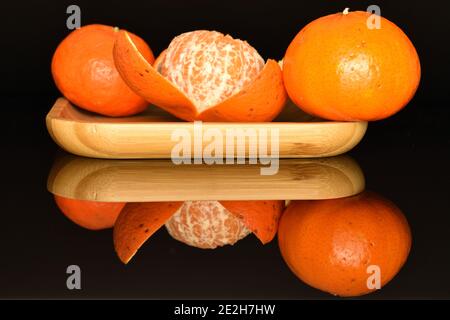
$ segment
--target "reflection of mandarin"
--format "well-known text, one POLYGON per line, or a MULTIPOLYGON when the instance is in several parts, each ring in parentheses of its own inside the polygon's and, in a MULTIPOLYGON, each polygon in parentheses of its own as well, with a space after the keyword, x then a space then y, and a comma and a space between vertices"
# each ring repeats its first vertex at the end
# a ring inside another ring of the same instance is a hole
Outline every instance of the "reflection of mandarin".
POLYGON ((330 120, 376 120, 388 117, 402 109, 413 97, 419 84, 421 72, 419 57, 413 45, 405 33, 397 25, 380 16, 380 28, 370 24, 372 18, 370 13, 358 11, 352 12, 346 10, 342 13, 331 14, 312 21, 301 30, 290 44, 283 60, 283 75, 286 89, 293 102, 307 113, 330 120))
POLYGON ((55 195, 54 198, 56 203, 61 211, 73 222, 87 229, 96 230, 104 229, 113 227, 116 220, 119 214, 126 204, 122 202, 104 202, 94 201, 76 200, 55 195))
POLYGON ((192 100, 200 111, 219 103, 238 92, 255 79, 264 67, 264 61, 255 49, 246 42, 236 39, 218 32, 201 30, 182 34, 174 38, 166 50, 160 62, 160 73, 174 84, 192 100))
MULTIPOLYGON (((347 198, 329 200, 293 201, 286 210, 281 219, 278 232, 279 247, 285 261, 291 270, 303 281, 315 288, 340 296, 358 296, 372 292, 375 289, 369 289, 367 284, 370 276, 376 276, 371 266, 379 267, 381 287, 389 282, 399 271, 407 259, 411 244, 411 236, 408 222, 400 210, 391 202, 379 196, 369 192, 365 192, 359 195, 347 198)), ((370 284, 376 283, 370 279, 370 284)))
POLYGON ((228 245, 232 245, 249 234, 251 232, 244 225, 242 220, 232 214, 227 210, 217 201, 186 201, 178 211, 165 224, 167 230, 172 237, 191 246, 201 248, 205 248, 213 249, 219 246, 228 245))

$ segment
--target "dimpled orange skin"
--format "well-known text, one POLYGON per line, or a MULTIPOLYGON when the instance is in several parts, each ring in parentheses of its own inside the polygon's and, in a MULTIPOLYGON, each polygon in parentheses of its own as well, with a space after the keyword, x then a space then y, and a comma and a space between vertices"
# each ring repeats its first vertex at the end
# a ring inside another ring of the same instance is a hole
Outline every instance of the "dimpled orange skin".
MULTIPOLYGON (((113 46, 117 32, 112 27, 103 25, 88 25, 70 33, 59 45, 54 54, 51 67, 53 77, 58 88, 65 97, 76 105, 86 110, 108 116, 129 116, 145 110, 148 104, 145 100, 133 92, 121 78, 114 64, 113 55, 113 46)), ((130 33, 131 37, 141 53, 147 60, 153 62, 154 58, 152 51, 142 39, 130 33)))
POLYGON ((411 235, 408 223, 401 211, 391 202, 373 193, 365 192, 359 195, 342 199, 311 201, 293 201, 286 210, 281 219, 278 232, 279 247, 285 261, 294 274, 310 286, 335 295, 344 296, 360 296, 371 292, 375 289, 367 289, 367 278, 374 273, 367 273, 367 266, 376 265, 380 267, 381 275, 381 287, 389 282, 399 271, 407 259, 411 245, 411 235))
POLYGON ((54 198, 57 205, 67 218, 68 218, 73 222, 80 226, 90 230, 99 230, 113 227, 117 218, 126 204, 122 202, 110 202, 88 201, 71 199, 55 195, 54 198))
POLYGON ((393 23, 381 16, 381 29, 369 29, 366 24, 370 14, 366 12, 356 11, 347 13, 339 13, 325 16, 313 21, 303 28, 290 44, 283 60, 283 76, 287 92, 294 103, 306 112, 325 119, 341 121, 362 120, 366 121, 383 119, 394 114, 403 108, 413 97, 419 84, 421 72, 419 57, 412 43, 402 30, 393 23))
POLYGON ((128 203, 122 211, 117 220, 113 232, 113 238, 115 250, 118 256, 123 263, 127 264, 145 242, 149 238, 158 230, 162 227, 167 220, 176 212, 183 203, 181 202, 145 202, 141 203, 128 203))

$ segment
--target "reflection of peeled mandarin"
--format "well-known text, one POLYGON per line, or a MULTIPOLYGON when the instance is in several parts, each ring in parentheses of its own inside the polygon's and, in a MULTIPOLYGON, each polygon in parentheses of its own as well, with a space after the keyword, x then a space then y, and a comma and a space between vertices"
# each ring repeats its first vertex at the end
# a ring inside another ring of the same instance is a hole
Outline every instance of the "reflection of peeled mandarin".
POLYGON ((126 204, 123 202, 110 202, 88 201, 71 199, 55 195, 54 198, 56 203, 65 216, 75 223, 87 229, 96 230, 104 229, 113 227, 116 220, 119 214, 126 204))
POLYGON ((167 230, 172 237, 191 246, 201 248, 205 248, 213 249, 219 246, 228 245, 232 245, 241 239, 247 236, 250 232, 244 225, 242 221, 227 210, 217 201, 186 201, 178 211, 165 224, 167 230))
POLYGON ((379 196, 369 192, 365 192, 359 195, 347 198, 328 200, 293 201, 285 211, 281 219, 278 232, 279 247, 285 261, 291 270, 303 281, 313 287, 332 294, 342 296, 357 296, 373 292, 378 275, 381 287, 389 282, 399 271, 407 259, 411 245, 411 235, 407 220, 400 210, 391 202, 379 196))
POLYGON ((228 244, 232 245, 252 232, 263 244, 270 242, 274 237, 277 231, 279 218, 284 208, 284 201, 270 200, 266 201, 200 201, 128 203, 121 213, 114 227, 114 245, 119 258, 127 264, 137 251, 151 235, 165 224, 170 235, 181 242, 198 248, 211 249, 228 244))

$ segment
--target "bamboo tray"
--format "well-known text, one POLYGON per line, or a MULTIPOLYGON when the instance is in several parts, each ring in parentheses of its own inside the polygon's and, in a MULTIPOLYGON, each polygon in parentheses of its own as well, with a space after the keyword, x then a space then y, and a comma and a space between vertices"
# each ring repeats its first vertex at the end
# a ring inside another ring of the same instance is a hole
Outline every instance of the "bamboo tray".
POLYGON ((267 176, 260 175, 260 165, 175 165, 169 160, 109 160, 84 158, 65 154, 56 159, 49 175, 47 186, 51 193, 65 197, 81 200, 116 202, 182 201, 191 200, 295 200, 339 198, 353 195, 363 191, 365 183, 364 176, 358 164, 351 158, 345 155, 335 157, 316 159, 280 159, 278 174, 267 176))
MULTIPOLYGON (((156 107, 149 107, 147 111, 137 116, 120 118, 111 118, 99 116, 82 110, 72 105, 64 98, 58 98, 46 118, 47 128, 54 141, 65 150, 76 155, 98 158, 123 159, 155 158, 164 159, 170 158, 172 149, 179 142, 171 140, 171 135, 175 129, 187 129, 193 136, 193 123, 181 121, 156 107)), ((245 129, 252 128, 256 130, 274 128, 279 129, 279 154, 281 158, 327 157, 345 153, 358 144, 365 134, 367 126, 367 122, 341 122, 321 121, 303 113, 297 107, 287 106, 283 112, 274 122, 266 123, 202 123, 203 131, 212 128, 218 129, 225 135, 226 128, 245 129)), ((210 142, 202 142, 204 147, 210 142)), ((248 140, 246 148, 248 152, 248 140)))

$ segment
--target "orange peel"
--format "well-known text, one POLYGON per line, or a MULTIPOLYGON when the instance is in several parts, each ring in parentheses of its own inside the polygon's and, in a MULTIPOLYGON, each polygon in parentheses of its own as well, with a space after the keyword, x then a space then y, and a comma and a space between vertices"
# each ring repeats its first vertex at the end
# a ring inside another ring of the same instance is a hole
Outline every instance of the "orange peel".
POLYGON ((287 95, 284 89, 282 77, 282 72, 277 62, 269 59, 261 72, 255 80, 238 93, 217 105, 207 109, 198 115, 198 119, 204 121, 216 122, 225 121, 247 122, 262 121, 260 122, 271 121, 281 112, 286 102, 287 95))
POLYGON ((122 30, 117 34, 114 46, 113 53, 115 65, 121 76, 130 88, 136 93, 149 102, 171 113, 180 118, 190 121, 194 120, 196 112, 196 108, 187 96, 161 75, 153 67, 143 56, 139 51, 131 39, 127 32, 122 30))
POLYGON ((123 263, 128 263, 138 250, 145 242, 149 238, 175 213, 182 204, 182 202, 147 202, 145 203, 128 203, 119 216, 116 222, 113 233, 114 246, 117 254, 123 263))
POLYGON ((200 112, 198 108, 188 96, 157 71, 164 56, 164 52, 157 58, 153 66, 144 58, 126 31, 120 30, 116 38, 113 53, 115 64, 122 78, 132 90, 150 103, 165 110, 179 118, 188 121, 198 120, 215 122, 228 121, 263 122, 273 120, 281 111, 287 99, 287 94, 284 87, 281 69, 276 61, 269 59, 257 77, 238 92, 225 100, 200 112))

